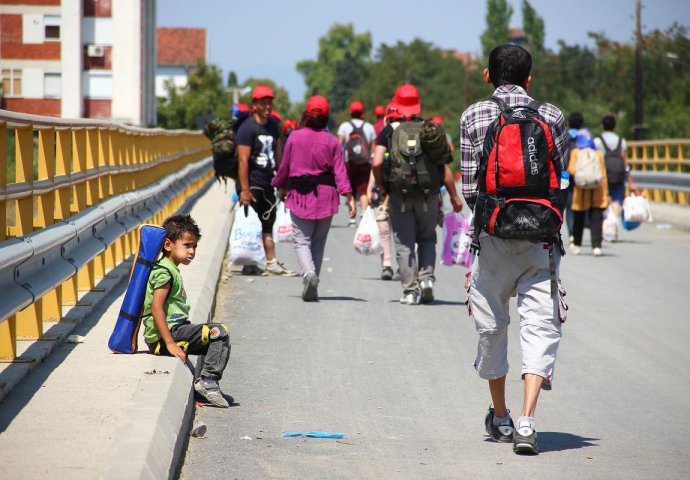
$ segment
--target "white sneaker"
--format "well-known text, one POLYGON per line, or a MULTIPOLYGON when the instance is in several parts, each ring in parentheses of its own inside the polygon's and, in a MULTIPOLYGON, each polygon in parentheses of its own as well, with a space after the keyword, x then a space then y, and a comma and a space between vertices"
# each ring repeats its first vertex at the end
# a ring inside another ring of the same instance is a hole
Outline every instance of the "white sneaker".
POLYGON ((433 287, 433 281, 431 277, 427 277, 420 280, 421 297, 420 299, 421 303, 429 303, 434 300, 433 287))
POLYGON ((579 247, 573 243, 570 243, 569 245, 569 249, 572 254, 575 255, 579 255, 581 251, 580 247, 579 247))
POLYGON ((419 292, 417 291, 413 291, 408 293, 403 295, 404 296, 400 299, 400 303, 406 305, 419 305, 421 301, 421 296, 419 292))
POLYGON ((602 255, 602 251, 601 248, 594 248, 592 252, 593 256, 600 256, 602 255))

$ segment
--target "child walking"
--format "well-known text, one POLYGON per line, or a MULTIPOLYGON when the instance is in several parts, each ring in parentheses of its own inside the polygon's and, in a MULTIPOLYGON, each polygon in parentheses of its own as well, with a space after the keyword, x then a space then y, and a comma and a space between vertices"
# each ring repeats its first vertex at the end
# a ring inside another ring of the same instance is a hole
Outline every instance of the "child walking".
POLYGON ((200 377, 194 382, 194 388, 197 394, 210 404, 225 409, 235 400, 222 394, 218 383, 227 364, 231 350, 227 326, 219 323, 191 324, 189 320, 189 306, 179 268, 179 264, 188 265, 194 259, 198 242, 201 237, 200 229, 190 215, 175 215, 166 219, 162 226, 166 233, 163 249, 163 257, 157 261, 148 280, 144 304, 143 319, 145 327, 144 338, 152 354, 177 357, 184 363, 188 354, 206 355, 200 377))

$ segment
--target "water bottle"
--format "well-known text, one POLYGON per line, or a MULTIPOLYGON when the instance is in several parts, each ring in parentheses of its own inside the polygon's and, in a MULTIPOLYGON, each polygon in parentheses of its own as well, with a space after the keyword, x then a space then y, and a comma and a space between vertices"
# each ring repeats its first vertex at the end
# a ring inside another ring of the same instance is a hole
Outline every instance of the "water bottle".
POLYGON ((560 189, 562 190, 566 190, 569 186, 569 172, 567 171, 562 171, 561 174, 560 185, 560 189))

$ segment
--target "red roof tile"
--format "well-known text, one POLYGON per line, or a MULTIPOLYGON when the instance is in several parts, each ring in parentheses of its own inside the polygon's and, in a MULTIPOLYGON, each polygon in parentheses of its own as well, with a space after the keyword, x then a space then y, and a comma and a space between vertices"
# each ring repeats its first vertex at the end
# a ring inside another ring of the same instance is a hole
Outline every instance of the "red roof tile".
POLYGON ((206 36, 207 30, 203 28, 162 28, 157 28, 157 61, 158 65, 194 65, 199 58, 206 60, 206 36))

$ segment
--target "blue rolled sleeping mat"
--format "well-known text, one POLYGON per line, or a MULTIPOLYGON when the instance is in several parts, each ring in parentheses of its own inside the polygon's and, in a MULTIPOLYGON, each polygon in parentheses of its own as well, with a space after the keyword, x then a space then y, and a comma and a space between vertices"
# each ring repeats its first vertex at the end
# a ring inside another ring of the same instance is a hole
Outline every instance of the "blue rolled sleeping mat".
POLYGON ((138 334, 142 319, 142 314, 147 284, 150 274, 161 251, 166 237, 164 229, 158 226, 145 224, 139 228, 139 245, 136 257, 133 264, 128 285, 115 327, 107 345, 113 352, 131 354, 137 351, 138 334))

